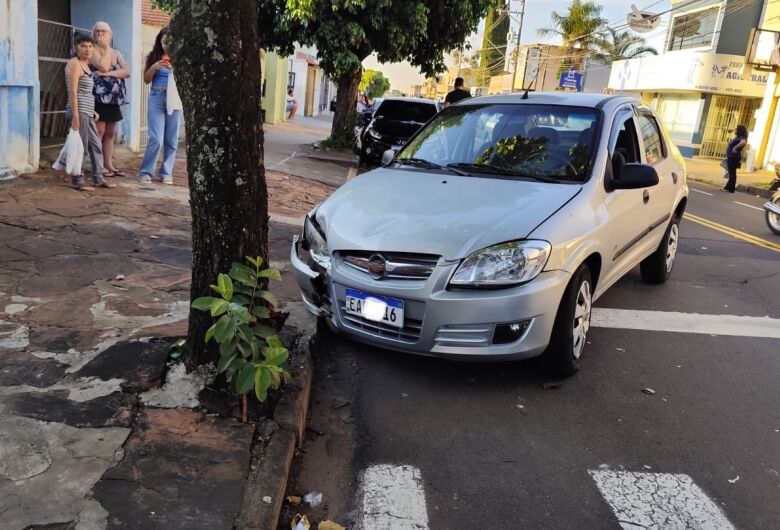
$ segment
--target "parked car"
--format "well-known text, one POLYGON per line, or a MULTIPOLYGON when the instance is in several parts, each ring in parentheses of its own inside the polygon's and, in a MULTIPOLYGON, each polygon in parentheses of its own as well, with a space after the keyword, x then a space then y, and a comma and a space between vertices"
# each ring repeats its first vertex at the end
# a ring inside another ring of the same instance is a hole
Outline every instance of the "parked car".
POLYGON ((532 93, 525 99, 518 95, 489 96, 462 101, 437 115, 395 155, 387 150, 384 166, 349 181, 307 216, 302 237, 295 236, 290 259, 307 308, 336 330, 365 343, 401 351, 457 359, 518 359, 542 355, 546 365, 563 377, 575 373, 587 343, 592 304, 637 264, 646 283, 663 284, 673 271, 679 240, 679 225, 687 202, 688 190, 683 157, 649 108, 630 98, 588 94, 532 93))
POLYGON ((368 164, 379 164, 385 150, 398 150, 427 122, 437 114, 438 110, 434 101, 416 98, 384 98, 377 104, 375 99, 373 111, 356 134, 356 151, 360 156, 360 162, 368 164))

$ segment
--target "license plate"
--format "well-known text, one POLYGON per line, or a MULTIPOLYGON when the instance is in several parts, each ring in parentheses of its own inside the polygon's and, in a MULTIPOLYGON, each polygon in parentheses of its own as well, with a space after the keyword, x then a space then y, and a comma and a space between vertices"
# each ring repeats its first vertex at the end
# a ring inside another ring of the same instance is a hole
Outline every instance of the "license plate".
POLYGON ((346 313, 359 316, 368 320, 383 323, 387 325, 399 328, 403 328, 404 324, 404 303, 403 301, 367 293, 352 289, 346 289, 346 313))

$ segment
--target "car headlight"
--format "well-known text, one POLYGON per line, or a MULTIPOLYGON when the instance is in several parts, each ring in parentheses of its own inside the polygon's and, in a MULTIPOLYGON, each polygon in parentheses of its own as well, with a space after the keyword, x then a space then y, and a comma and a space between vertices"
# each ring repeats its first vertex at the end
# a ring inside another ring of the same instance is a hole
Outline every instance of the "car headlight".
POLYGON ((373 129, 369 128, 367 132, 368 132, 368 135, 377 140, 381 140, 382 139, 382 135, 373 129))
POLYGON ((486 287, 496 287, 509 286, 528 282, 537 276, 543 269, 546 264, 551 252, 551 245, 545 241, 530 240, 508 242, 483 249, 473 253, 462 262, 451 279, 450 284, 457 286, 486 287))
POLYGON ((327 244, 324 236, 307 215, 304 225, 304 240, 306 244, 306 250, 308 250, 313 260, 320 266, 326 269, 330 269, 331 255, 327 248, 327 244))

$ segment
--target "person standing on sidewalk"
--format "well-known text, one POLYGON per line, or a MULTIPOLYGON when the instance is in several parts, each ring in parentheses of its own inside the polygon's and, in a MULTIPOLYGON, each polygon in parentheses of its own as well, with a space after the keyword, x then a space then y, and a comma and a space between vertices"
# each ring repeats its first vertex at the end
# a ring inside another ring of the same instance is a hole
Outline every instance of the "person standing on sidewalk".
POLYGON ((454 90, 448 93, 446 96, 444 104, 444 108, 446 108, 453 104, 464 99, 472 97, 469 91, 465 89, 464 84, 464 79, 460 77, 456 77, 454 84, 454 90))
POLYGON ((105 22, 97 22, 93 28, 93 38, 95 42, 95 48, 89 65, 94 73, 94 80, 95 110, 99 116, 97 126, 98 132, 102 140, 103 158, 106 177, 122 177, 125 176, 114 167, 112 158, 114 141, 119 122, 123 119, 120 106, 128 103, 127 98, 125 80, 130 77, 130 71, 124 58, 120 52, 112 48, 113 35, 110 26, 105 22))
MULTIPOLYGON (((98 117, 95 112, 93 90, 94 84, 89 65, 93 53, 94 41, 90 35, 80 33, 74 37, 75 56, 66 63, 65 70, 65 77, 68 99, 66 110, 66 116, 71 120, 71 128, 79 133, 84 147, 84 151, 89 153, 91 163, 93 186, 113 189, 115 185, 107 183, 104 178, 103 156, 101 142, 96 123, 98 117)), ((94 191, 94 187, 86 185, 83 174, 72 176, 72 185, 77 189, 83 191, 94 191)), ((56 164, 60 166, 65 166, 65 159, 59 159, 56 164)))
POLYGON ((182 115, 181 104, 176 88, 168 47, 170 36, 167 26, 158 33, 152 50, 147 57, 144 74, 144 82, 151 85, 148 103, 147 119, 148 139, 138 179, 142 183, 149 184, 157 172, 159 180, 165 184, 173 184, 173 170, 178 144, 180 123, 182 115), (157 161, 161 148, 163 152, 163 160, 158 172, 156 171, 157 161))
POLYGON ((747 143, 748 132, 745 126, 740 124, 735 128, 735 137, 729 143, 726 152, 726 159, 728 175, 728 181, 723 190, 734 194, 736 190, 737 169, 741 166, 741 160, 742 152, 747 143))

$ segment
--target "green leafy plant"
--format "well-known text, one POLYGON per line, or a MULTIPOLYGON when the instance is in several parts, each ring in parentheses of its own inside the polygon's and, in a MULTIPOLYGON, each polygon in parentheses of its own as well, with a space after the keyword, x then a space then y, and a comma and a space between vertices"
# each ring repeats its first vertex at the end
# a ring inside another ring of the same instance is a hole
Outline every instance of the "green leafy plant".
POLYGON ((277 306, 278 302, 272 293, 264 289, 269 279, 282 280, 279 271, 271 268, 262 268, 263 262, 262 258, 245 257, 250 266, 239 263, 233 263, 229 274, 219 274, 216 285, 210 286, 220 297, 200 297, 192 303, 194 309, 210 312, 211 316, 217 319, 205 334, 206 344, 213 339, 219 344, 220 356, 217 366, 218 373, 225 373, 227 379, 237 394, 244 396, 252 389, 260 402, 267 400, 269 388, 278 388, 282 381, 289 379, 289 372, 284 368, 290 354, 279 339, 274 329, 263 323, 271 317, 270 309, 277 306))

